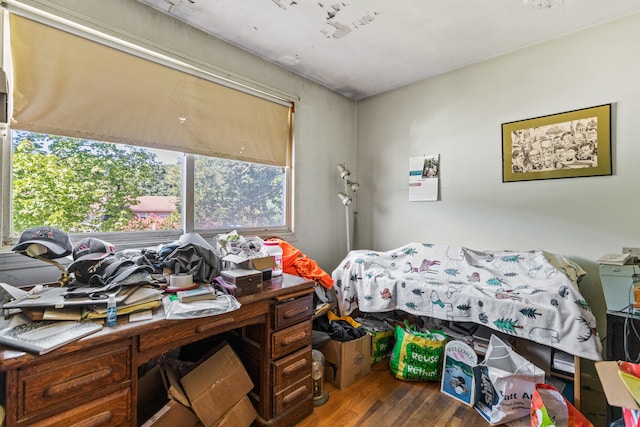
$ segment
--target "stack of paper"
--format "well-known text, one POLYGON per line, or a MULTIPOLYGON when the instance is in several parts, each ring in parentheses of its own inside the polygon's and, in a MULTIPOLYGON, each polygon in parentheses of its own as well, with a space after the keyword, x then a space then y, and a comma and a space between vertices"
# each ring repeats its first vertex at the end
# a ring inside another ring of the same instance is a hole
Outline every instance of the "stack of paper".
POLYGON ((473 339, 473 346, 474 350, 477 354, 482 355, 486 354, 487 349, 490 341, 491 335, 495 335, 507 344, 512 344, 514 340, 514 337, 498 331, 493 330, 483 325, 479 325, 479 326, 472 335, 473 339))
POLYGON ((108 296, 115 292, 118 315, 148 311, 161 305, 163 290, 137 285, 123 286, 108 293, 96 288, 78 288, 37 285, 29 291, 0 282, 0 290, 4 296, 2 310, 13 315, 10 322, 0 332, 0 343, 39 354, 48 352, 101 329, 103 323, 89 320, 106 318, 108 296))
POLYGON ((622 254, 604 254, 596 261, 600 264, 619 265, 623 265, 632 261, 632 258, 636 258, 630 253, 626 253, 622 254))
POLYGON ((570 354, 561 351, 555 350, 553 356, 552 365, 553 369, 564 372, 574 374, 575 372, 575 363, 574 356, 570 354))
POLYGON ((216 294, 215 290, 212 285, 206 284, 202 284, 196 288, 177 292, 178 300, 182 303, 186 303, 195 301, 206 300, 212 300, 216 299, 216 294))
MULTIPOLYGON (((157 289, 141 286, 137 287, 120 302, 116 304, 116 309, 117 315, 123 315, 156 308, 161 305, 162 291, 157 289)), ((85 306, 82 315, 82 319, 97 319, 106 318, 107 309, 106 305, 101 305, 97 306, 85 306)))
MULTIPOLYGON (((69 297, 67 293, 69 288, 63 287, 45 287, 35 292, 30 292, 5 284, 0 284, 5 292, 10 292, 14 299, 3 304, 2 309, 19 309, 32 320, 76 320, 106 318, 107 300, 108 293, 86 293, 86 295, 69 297)), ((137 286, 124 286, 116 293, 117 315, 125 314, 160 307, 163 290, 135 285, 137 286)))

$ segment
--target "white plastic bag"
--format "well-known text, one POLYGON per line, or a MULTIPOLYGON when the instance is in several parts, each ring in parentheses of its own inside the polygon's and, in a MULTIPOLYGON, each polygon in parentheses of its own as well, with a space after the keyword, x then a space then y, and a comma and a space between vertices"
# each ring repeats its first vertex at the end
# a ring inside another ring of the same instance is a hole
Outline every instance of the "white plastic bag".
POLYGON ((479 413, 492 425, 503 424, 524 417, 529 417, 532 397, 536 383, 544 383, 545 375, 544 371, 520 355, 496 336, 491 335, 488 348, 483 362, 473 368, 476 391, 476 402, 474 406, 479 413))
POLYGON ((162 301, 166 319, 174 320, 196 318, 212 316, 225 313, 236 310, 242 305, 238 301, 233 295, 218 294, 216 300, 207 300, 195 301, 187 303, 182 303, 176 298, 169 296, 165 296, 162 301))

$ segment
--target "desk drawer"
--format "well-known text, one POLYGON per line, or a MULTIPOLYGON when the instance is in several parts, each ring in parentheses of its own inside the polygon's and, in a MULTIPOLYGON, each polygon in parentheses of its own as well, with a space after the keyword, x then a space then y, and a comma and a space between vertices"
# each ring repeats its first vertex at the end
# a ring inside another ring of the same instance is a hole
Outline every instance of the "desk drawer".
POLYGON ((247 321, 260 314, 256 309, 247 309, 243 307, 239 309, 228 313, 196 319, 189 319, 173 321, 170 325, 158 330, 144 334, 139 336, 139 351, 144 352, 154 349, 159 349, 164 348, 168 350, 190 342, 195 339, 201 339, 237 328, 249 323, 247 321))
POLYGON ((288 356, 282 358, 272 363, 272 374, 274 391, 277 393, 293 384, 311 373, 312 363, 312 353, 310 347, 306 347, 297 352, 288 356))
POLYGON ((65 357, 36 365, 19 371, 18 380, 20 385, 18 393, 18 402, 19 414, 26 416, 67 402, 76 397, 85 397, 89 394, 113 385, 130 380, 130 347, 119 344, 92 349, 91 351, 80 351, 65 357))
POLYGON ((37 422, 31 422, 19 423, 18 426, 41 427, 65 426, 74 427, 122 426, 131 424, 130 418, 131 410, 131 396, 130 389, 126 388, 99 399, 83 404, 75 408, 37 422))
POLYGON ((311 344, 312 333, 311 328, 311 321, 303 322, 272 334, 272 358, 277 359, 311 344))
POLYGON ((312 399, 312 380, 310 372, 309 375, 301 380, 293 384, 279 393, 276 393, 274 401, 274 415, 276 416, 290 409, 308 399, 312 399))
POLYGON ((313 314, 313 298, 312 293, 303 297, 298 298, 278 304, 273 304, 273 321, 272 328, 275 330, 279 330, 286 327, 307 319, 311 318, 313 314))

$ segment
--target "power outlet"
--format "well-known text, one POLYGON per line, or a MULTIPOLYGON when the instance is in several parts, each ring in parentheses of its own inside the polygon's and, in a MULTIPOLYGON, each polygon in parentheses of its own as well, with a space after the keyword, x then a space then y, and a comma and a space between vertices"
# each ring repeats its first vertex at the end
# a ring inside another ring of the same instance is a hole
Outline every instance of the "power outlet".
POLYGON ((633 256, 640 257, 640 248, 624 247, 622 249, 622 253, 631 253, 633 256))

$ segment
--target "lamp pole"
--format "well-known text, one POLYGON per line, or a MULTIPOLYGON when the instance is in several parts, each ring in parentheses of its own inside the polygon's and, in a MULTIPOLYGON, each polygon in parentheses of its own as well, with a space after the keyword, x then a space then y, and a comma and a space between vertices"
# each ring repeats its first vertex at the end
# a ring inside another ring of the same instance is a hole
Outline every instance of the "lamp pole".
POLYGON ((352 238, 350 228, 350 223, 349 206, 352 201, 352 197, 349 194, 349 190, 354 193, 359 189, 359 185, 357 182, 353 182, 348 179, 351 173, 344 164, 338 164, 338 169, 341 178, 344 182, 344 192, 337 193, 345 208, 346 232, 347 247, 347 251, 350 252, 352 244, 351 245, 352 238))
MULTIPOLYGON (((351 250, 351 243, 350 224, 349 207, 350 203, 345 205, 345 209, 346 229, 347 251, 348 254, 351 250)), ((345 190, 345 194, 348 194, 348 180, 345 178, 344 180, 343 178, 345 190)))

